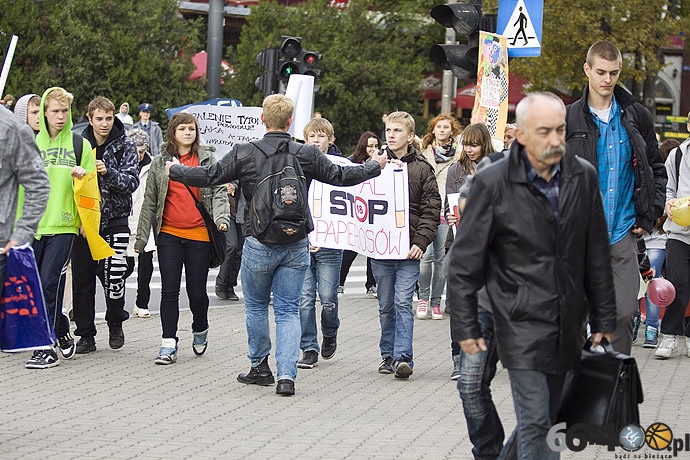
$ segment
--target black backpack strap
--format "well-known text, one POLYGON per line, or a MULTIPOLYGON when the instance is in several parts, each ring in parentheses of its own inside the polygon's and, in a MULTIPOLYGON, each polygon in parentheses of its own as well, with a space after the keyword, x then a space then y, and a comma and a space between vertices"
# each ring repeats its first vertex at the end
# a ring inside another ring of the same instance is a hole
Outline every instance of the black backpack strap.
POLYGON ((676 183, 678 187, 679 180, 680 166, 682 159, 683 151, 679 148, 681 147, 676 147, 675 160, 676 179, 676 183))
POLYGON ((74 132, 72 133, 73 141, 73 146, 75 154, 76 160, 76 165, 79 166, 81 165, 82 156, 83 152, 83 140, 82 136, 74 132))

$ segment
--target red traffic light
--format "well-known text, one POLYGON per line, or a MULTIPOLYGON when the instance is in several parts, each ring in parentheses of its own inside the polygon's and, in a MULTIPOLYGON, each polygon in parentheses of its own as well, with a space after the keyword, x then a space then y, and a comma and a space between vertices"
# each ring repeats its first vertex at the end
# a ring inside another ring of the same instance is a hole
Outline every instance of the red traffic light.
POLYGON ((314 66, 318 63, 319 59, 315 53, 313 53, 309 52, 304 55, 303 60, 304 63, 310 66, 314 66))

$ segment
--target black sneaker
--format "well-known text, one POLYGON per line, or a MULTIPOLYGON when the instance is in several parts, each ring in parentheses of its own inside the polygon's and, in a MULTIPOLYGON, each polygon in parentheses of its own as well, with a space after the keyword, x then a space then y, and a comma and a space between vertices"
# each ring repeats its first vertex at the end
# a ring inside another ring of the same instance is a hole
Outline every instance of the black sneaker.
POLYGON ((387 357, 382 359, 382 361, 379 366, 378 371, 380 374, 393 374, 394 372, 392 365, 393 361, 391 357, 387 357))
POLYGON ((76 345, 76 354, 85 354, 96 351, 95 337, 83 336, 78 341, 76 345))
POLYGON ((215 290, 215 296, 222 300, 228 300, 226 289, 224 286, 216 285, 215 290))
POLYGON ((297 362, 297 367, 304 369, 311 369, 317 364, 318 360, 318 352, 314 350, 308 350, 303 353, 302 359, 297 362))
POLYGON ((395 378, 401 379, 405 379, 409 378, 412 374, 413 370, 411 366, 408 362, 402 360, 398 360, 395 366, 395 378))
POLYGON ((235 292, 233 287, 231 287, 225 291, 226 297, 227 300, 234 301, 239 301, 239 298, 235 292))
POLYGON ((286 379, 282 379, 278 381, 276 389, 276 393, 285 396, 291 396, 295 394, 294 383, 292 380, 286 379))
POLYGON ((268 356, 266 356, 257 367, 251 367, 250 371, 246 374, 238 374, 237 380, 242 383, 249 384, 256 384, 262 386, 272 385, 275 381, 275 380, 268 363, 268 356))
POLYGON ((125 342, 125 338, 123 330, 121 324, 109 324, 109 345, 111 349, 118 349, 122 347, 125 342))
POLYGON ((337 347, 337 336, 333 336, 331 337, 323 337, 321 349, 321 356, 326 360, 330 359, 335 355, 337 347))
POLYGON ((75 353, 76 348, 75 347, 75 342, 73 338, 69 332, 64 335, 58 339, 58 347, 63 358, 65 359, 69 359, 73 357, 75 353))
POLYGON ((25 363, 25 367, 28 369, 42 369, 54 367, 60 364, 60 360, 54 346, 50 348, 39 350, 34 351, 32 358, 25 363))

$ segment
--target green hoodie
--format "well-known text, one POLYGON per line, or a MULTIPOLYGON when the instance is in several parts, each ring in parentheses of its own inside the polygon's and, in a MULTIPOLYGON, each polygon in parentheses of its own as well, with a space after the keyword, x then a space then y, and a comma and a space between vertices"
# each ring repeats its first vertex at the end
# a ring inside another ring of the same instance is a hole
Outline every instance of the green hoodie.
MULTIPOLYGON (((58 88, 52 87, 45 91, 41 100, 39 124, 40 128, 36 139, 50 182, 50 193, 45 213, 39 223, 36 236, 59 234, 78 234, 81 223, 74 198, 73 179, 70 172, 76 165, 76 156, 74 150, 71 129, 73 125, 72 120, 71 108, 65 125, 54 140, 50 139, 47 124, 45 118, 45 107, 46 95, 58 88)), ((95 156, 91 154, 92 148, 87 140, 83 139, 81 166, 89 173, 95 169, 95 156)))

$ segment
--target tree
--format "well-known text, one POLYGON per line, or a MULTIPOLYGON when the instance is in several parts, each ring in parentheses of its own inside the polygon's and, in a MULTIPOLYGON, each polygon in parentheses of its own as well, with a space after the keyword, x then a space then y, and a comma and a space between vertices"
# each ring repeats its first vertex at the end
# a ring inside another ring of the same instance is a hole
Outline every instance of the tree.
POLYGON ((136 0, 14 0, 3 4, 3 14, 0 18, 0 47, 7 48, 11 34, 19 35, 19 40, 5 90, 18 96, 31 92, 41 94, 48 87, 61 86, 74 94, 73 115, 78 116, 89 101, 97 95, 107 96, 118 107, 121 102, 128 101, 135 106, 142 102, 154 103, 154 119, 167 120, 163 109, 201 100, 205 97, 205 90, 201 83, 187 79, 194 68, 190 57, 203 47, 199 39, 200 23, 184 21, 177 14, 177 0, 148 0, 144 2, 136 0))
MULTIPOLYGON (((305 4, 294 7, 285 7, 272 2, 263 2, 253 9, 244 27, 236 50, 229 50, 229 57, 238 75, 223 88, 228 95, 242 100, 245 105, 260 105, 263 96, 253 84, 261 69, 255 59, 261 48, 280 47, 280 35, 301 36, 303 48, 323 53, 320 67, 322 72, 318 80, 320 91, 315 94, 315 110, 320 112, 333 123, 338 144, 347 155, 353 148, 362 132, 369 130, 379 134, 382 127, 380 119, 383 112, 404 110, 419 118, 422 107, 422 93, 421 84, 425 72, 436 70, 428 58, 428 48, 444 34, 441 27, 430 29, 431 23, 428 19, 428 12, 433 2, 425 1, 408 2, 386 11, 373 10, 372 2, 361 1, 353 2, 344 10, 328 7, 329 0, 310 0, 305 4)), ((418 130, 426 128, 418 123, 418 130)))
MULTIPOLYGON (((579 94, 588 82, 582 68, 589 46, 599 40, 609 40, 615 43, 625 55, 621 78, 630 79, 639 84, 648 78, 654 78, 663 66, 659 51, 667 38, 689 28, 688 4, 678 9, 678 1, 659 0, 655 1, 643 0, 581 0, 574 6, 573 2, 566 0, 550 0, 544 3, 542 50, 540 57, 511 60, 511 68, 531 82, 535 90, 559 87, 564 88, 574 94, 579 94)), ((633 91, 637 97, 641 97, 641 91, 633 91)))

